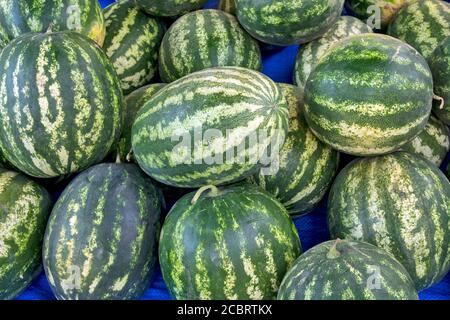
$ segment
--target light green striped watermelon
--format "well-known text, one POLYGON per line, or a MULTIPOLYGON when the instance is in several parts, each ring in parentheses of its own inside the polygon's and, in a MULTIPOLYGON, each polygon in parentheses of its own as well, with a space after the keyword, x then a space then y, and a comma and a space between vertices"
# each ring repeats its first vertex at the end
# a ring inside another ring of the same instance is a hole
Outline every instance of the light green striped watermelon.
POLYGON ((431 112, 433 96, 433 82, 431 73, 426 61, 416 50, 396 39, 385 35, 375 34, 364 34, 349 37, 335 44, 320 61, 307 80, 305 91, 305 116, 312 131, 323 141, 336 149, 350 154, 366 156, 388 153, 398 149, 419 134, 425 127, 431 112))
POLYGON ((97 42, 101 47, 105 37, 105 27, 103 14, 98 0, 2 0, 0 3, 0 49, 2 42, 4 46, 16 37, 29 32, 44 32, 51 26, 53 31, 73 30, 81 33, 97 42))
POLYGON ((414 2, 400 10, 396 17, 389 26, 388 30, 388 34, 401 40, 409 44, 419 51, 427 59, 433 51, 445 37, 450 36, 450 3, 440 0, 420 0, 414 2))
POLYGON ((252 36, 261 41, 269 44, 286 46, 287 45, 306 43, 318 38, 331 28, 341 14, 345 0, 305 0, 301 1, 295 0, 236 0, 236 13, 239 20, 242 25, 252 36))
POLYGON ((208 9, 187 14, 177 20, 170 28, 165 35, 161 45, 159 60, 161 78, 163 82, 172 82, 191 73, 212 67, 227 66, 238 66, 260 71, 262 66, 260 49, 258 43, 243 30, 234 16, 218 10, 208 9))
POLYGON ((387 252, 375 246, 364 242, 344 240, 335 240, 322 243, 309 250, 299 257, 283 279, 278 295, 278 300, 418 300, 418 295, 411 278, 403 266, 387 252))
POLYGON ((81 170, 102 160, 119 137, 122 125, 122 96, 119 79, 107 57, 94 42, 76 32, 30 33, 17 38, 1 51, 0 60, 0 102, 0 146, 4 155, 10 163, 25 173, 34 177, 47 178, 65 175, 81 170))
POLYGON ((219 189, 213 186, 207 186, 197 191, 184 196, 176 203, 167 216, 162 229, 160 241, 159 256, 164 281, 173 297, 180 300, 190 299, 213 300, 223 299, 230 300, 266 300, 275 298, 282 279, 288 269, 301 252, 300 242, 296 229, 283 206, 277 201, 259 188, 244 184, 219 189))
POLYGON ((157 243, 160 232, 160 220, 161 208, 159 192, 148 177, 134 164, 111 164, 96 165, 77 176, 66 188, 53 209, 45 234, 43 256, 45 271, 52 290, 58 299, 96 299, 100 300, 113 299, 133 299, 141 296, 150 283, 157 256, 157 243))
POLYGON ((421 156, 430 161, 439 167, 441 165, 450 149, 450 145, 449 134, 450 136, 449 128, 439 120, 432 115, 427 125, 423 131, 413 140, 402 147, 401 149, 421 156))
POLYGON ((391 253, 405 266, 415 283, 417 290, 424 289, 440 281, 450 271, 450 183, 441 171, 431 163, 419 157, 406 152, 398 152, 384 156, 359 159, 348 165, 337 177, 330 192, 328 207, 328 224, 332 237, 358 240, 371 243, 391 253))
POLYGON ((320 59, 330 48, 335 43, 349 36, 358 34, 371 33, 372 31, 368 26, 361 21, 353 17, 347 16, 341 16, 337 21, 334 26, 321 37, 303 46, 300 46, 296 59, 294 71, 294 81, 299 87, 304 88, 307 80, 311 72, 318 63, 320 59))
POLYGON ((434 91, 437 96, 437 102, 434 106, 433 111, 445 124, 450 125, 450 35, 440 43, 429 57, 428 62, 433 75, 434 85, 434 91))
POLYGON ((236 13, 236 0, 220 0, 219 2, 218 9, 226 12, 230 14, 235 15, 236 13))
POLYGON ((208 1, 206 0, 136 0, 137 5, 138 4, 146 11, 150 14, 157 16, 169 17, 181 15, 185 13, 199 9, 208 1))
POLYGON ((41 270, 41 247, 47 221, 51 208, 50 196, 46 190, 26 176, 16 172, 0 169, 0 202, 1 206, 0 223, 0 300, 13 298, 29 285, 34 278, 41 270))
POLYGON ((106 36, 103 48, 107 55, 110 59, 121 81, 122 90, 127 94, 149 82, 157 72, 158 65, 157 61, 159 49, 166 28, 161 21, 146 14, 131 1, 122 0, 111 5, 104 9, 106 28, 106 36))
POLYGON ((338 153, 317 139, 309 129, 303 115, 302 89, 286 84, 279 84, 289 106, 289 129, 285 143, 279 154, 279 170, 272 174, 268 174, 262 171, 255 177, 256 182, 263 188, 276 197, 287 209, 292 216, 306 213, 313 209, 323 197, 332 181, 337 170, 339 157, 338 153))
POLYGON ((184 77, 168 85, 149 100, 139 112, 132 130, 132 145, 135 157, 141 168, 153 178, 163 183, 177 187, 195 188, 208 184, 220 185, 242 180, 258 172, 261 165, 269 164, 284 141, 288 128, 288 107, 286 101, 277 85, 271 79, 256 71, 235 67, 223 67, 203 70, 184 77))

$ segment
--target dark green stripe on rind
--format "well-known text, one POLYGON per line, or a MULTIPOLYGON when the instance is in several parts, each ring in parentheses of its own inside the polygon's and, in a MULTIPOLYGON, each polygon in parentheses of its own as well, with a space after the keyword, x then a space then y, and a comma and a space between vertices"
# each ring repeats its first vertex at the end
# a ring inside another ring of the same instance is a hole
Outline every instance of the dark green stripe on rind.
POLYGON ((236 1, 234 0, 220 0, 219 2, 218 9, 234 15, 236 14, 236 1))
POLYGON ((179 200, 166 218, 161 234, 159 252, 160 262, 164 280, 174 298, 181 299, 200 299, 204 300, 217 299, 249 299, 258 300, 275 298, 282 278, 290 266, 301 252, 300 242, 295 227, 283 206, 259 188, 244 184, 221 189, 217 195, 207 189, 195 204, 191 204, 195 193, 190 193, 179 200))
POLYGON ((450 183, 441 171, 431 163, 407 152, 399 152, 379 157, 359 159, 347 166, 337 177, 330 192, 328 207, 328 224, 333 238, 345 238, 369 242, 393 254, 406 268, 413 279, 418 290, 424 289, 440 281, 450 270, 450 196, 450 183))
POLYGON ((159 61, 161 78, 163 82, 172 82, 188 74, 211 67, 230 66, 238 66, 260 71, 262 66, 260 49, 258 43, 243 30, 235 17, 222 11, 208 9, 210 10, 202 10, 187 14, 176 21, 166 33, 161 45, 159 61))
POLYGON ((431 111, 433 92, 433 83, 430 70, 424 58, 413 48, 392 37, 376 34, 364 34, 349 37, 335 44, 320 61, 309 77, 305 89, 305 116, 312 131, 323 141, 338 150, 355 155, 374 155, 392 152, 411 140, 425 128, 431 111))
POLYGON ((12 299, 28 286, 41 269, 41 247, 47 221, 51 208, 51 202, 50 197, 46 190, 24 175, 11 171, 0 169, 0 201, 1 205, 0 218, 0 299, 12 299))
POLYGON ((157 243, 160 231, 160 218, 161 208, 159 192, 148 177, 143 174, 135 164, 102 164, 93 167, 77 176, 66 188, 53 209, 45 235, 43 255, 45 271, 53 292, 58 299, 135 299, 140 297, 149 285, 157 257, 157 243))
POLYGON ((138 4, 146 11, 151 14, 155 16, 171 17, 181 15, 194 10, 200 9, 208 0, 136 0, 137 4, 138 4))
POLYGON ((103 48, 110 59, 121 81, 123 91, 126 94, 148 83, 157 72, 157 60, 159 49, 165 30, 165 26, 157 19, 146 14, 131 1, 121 1, 108 6, 104 11, 106 27, 106 36, 103 48))

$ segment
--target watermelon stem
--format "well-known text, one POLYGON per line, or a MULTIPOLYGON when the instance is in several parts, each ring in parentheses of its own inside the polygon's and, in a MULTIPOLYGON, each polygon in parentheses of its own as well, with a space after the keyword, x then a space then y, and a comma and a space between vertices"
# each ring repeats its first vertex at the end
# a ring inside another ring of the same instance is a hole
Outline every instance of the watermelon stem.
POLYGON ((327 255, 327 258, 330 259, 334 259, 338 258, 341 254, 340 253, 337 249, 337 244, 341 241, 338 237, 338 239, 336 239, 334 243, 330 249, 327 255))
POLYGON ((212 197, 216 196, 220 194, 220 191, 216 186, 212 185, 208 185, 200 188, 196 193, 191 202, 193 204, 195 204, 203 193, 208 190, 210 190, 208 194, 208 196, 212 196, 212 197))
POLYGON ((50 23, 46 31, 46 33, 52 33, 53 27, 53 23, 50 23))
POLYGON ((132 148, 128 154, 127 153, 126 160, 127 162, 131 162, 132 160, 133 155, 133 151, 132 148))
POLYGON ((121 162, 120 155, 121 154, 117 153, 115 162, 116 164, 120 164, 121 162))
POLYGON ((445 102, 444 98, 441 97, 436 95, 435 93, 433 96, 434 101, 435 100, 440 101, 440 104, 439 109, 441 109, 441 111, 444 107, 445 102))

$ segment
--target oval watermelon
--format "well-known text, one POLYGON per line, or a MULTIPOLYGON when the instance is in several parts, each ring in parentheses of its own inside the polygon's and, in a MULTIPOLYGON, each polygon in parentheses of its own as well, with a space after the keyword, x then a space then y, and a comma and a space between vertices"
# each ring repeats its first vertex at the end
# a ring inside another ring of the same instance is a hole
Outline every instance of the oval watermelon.
POLYGON ((162 22, 157 19, 147 15, 131 1, 120 1, 113 4, 104 9, 106 29, 106 35, 103 48, 107 55, 110 59, 121 81, 123 92, 127 94, 149 82, 155 74, 158 66, 157 59, 160 45, 166 28, 162 22))
POLYGON ((418 295, 411 278, 403 266, 387 252, 375 246, 364 242, 344 240, 335 240, 322 243, 312 248, 299 257, 283 279, 278 295, 278 300, 418 300, 418 295))
POLYGON ((28 286, 34 278, 41 270, 41 247, 47 221, 51 208, 50 196, 46 190, 26 176, 13 171, 0 169, 0 202, 1 206, 0 223, 0 299, 12 299, 28 286))
POLYGON ((353 17, 347 16, 341 16, 332 28, 328 31, 320 38, 300 47, 296 59, 294 70, 294 80, 295 84, 304 89, 307 80, 311 72, 318 63, 320 59, 328 50, 333 44, 349 36, 358 34, 371 33, 372 31, 368 26, 361 21, 353 17))
POLYGON ((122 125, 122 96, 119 79, 107 57, 94 42, 75 32, 66 31, 53 33, 30 33, 17 38, 0 52, 0 69, 4 71, 0 75, 0 110, 0 147, 7 160, 23 172, 35 177, 48 178, 64 175, 81 170, 103 159, 119 136, 122 125))
POLYGON ((363 156, 376 155, 392 152, 411 140, 425 128, 431 112, 433 96, 433 82, 431 73, 426 61, 416 50, 398 40, 388 36, 377 34, 364 34, 349 37, 335 44, 321 60, 309 77, 305 89, 305 116, 312 131, 323 141, 336 149, 350 154, 363 156))
POLYGON ((146 11, 150 14, 157 16, 169 17, 181 15, 194 10, 200 9, 208 0, 136 0, 137 4, 138 4, 146 11))
POLYGON ((371 158, 358 159, 347 166, 337 177, 330 192, 328 207, 328 223, 331 235, 335 238, 345 238, 369 242, 388 251, 404 265, 413 279, 418 290, 424 289, 440 281, 450 269, 450 183, 441 171, 431 163, 407 152, 397 152, 389 155, 371 158))
POLYGON ((319 0, 306 0, 302 1, 290 0, 236 0, 236 10, 237 16, 241 24, 252 36, 261 41, 269 44, 286 46, 287 45, 306 43, 318 38, 328 31, 337 20, 341 14, 345 0, 331 0, 327 1, 319 0))
POLYGON ((43 252, 44 268, 53 292, 58 299, 131 299, 140 297, 148 286, 153 272, 157 256, 157 243, 160 231, 160 220, 161 208, 159 192, 148 177, 143 174, 135 164, 100 164, 89 169, 80 174, 68 185, 57 202, 51 214, 45 235, 43 252))
POLYGON ((166 218, 161 233, 159 255, 164 280, 171 294, 177 299, 200 299, 204 300, 229 299, 259 300, 275 298, 282 278, 290 266, 302 251, 296 229, 283 206, 269 195, 258 188, 247 184, 241 184, 219 189, 213 186, 204 187, 181 198, 174 206, 166 218))
POLYGON ((230 14, 235 15, 236 13, 236 1, 234 0, 220 0, 219 2, 218 9, 226 12, 230 14))
POLYGON ((445 38, 450 35, 450 4, 445 1, 439 0, 419 0, 412 3, 402 9, 389 26, 388 30, 388 34, 401 40, 411 45, 417 50, 427 59, 433 51, 439 44, 445 38))
POLYGON ((257 41, 250 37, 240 26, 236 18, 222 11, 209 9, 197 11, 185 15, 177 20, 170 28, 165 35, 161 45, 159 61, 161 78, 163 82, 172 82, 188 74, 211 67, 228 66, 238 66, 260 71, 262 66, 260 50, 257 41))
POLYGON ((272 163, 273 157, 283 142, 288 129, 288 109, 286 101, 276 84, 266 76, 256 71, 235 67, 221 67, 208 69, 191 74, 168 85, 157 93, 139 112, 132 130, 132 144, 135 158, 143 170, 156 180, 175 187, 197 188, 207 184, 226 184, 244 179, 256 173, 262 165, 272 163))
POLYGON ((98 0, 61 0, 57 1, 53 0, 2 0, 0 3, 0 42, 5 45, 14 39, 23 34, 31 32, 45 32, 50 26, 53 31, 58 31, 71 30, 79 32, 95 41, 101 46, 105 37, 105 29, 104 18, 98 0))
POLYGON ((289 129, 285 143, 279 154, 279 168, 274 174, 267 174, 261 170, 255 177, 256 182, 264 189, 276 197, 286 208, 291 215, 297 215, 307 213, 317 205, 323 197, 332 181, 337 170, 339 157, 338 153, 317 139, 309 129, 303 115, 302 89, 286 84, 279 84, 289 106, 289 129))

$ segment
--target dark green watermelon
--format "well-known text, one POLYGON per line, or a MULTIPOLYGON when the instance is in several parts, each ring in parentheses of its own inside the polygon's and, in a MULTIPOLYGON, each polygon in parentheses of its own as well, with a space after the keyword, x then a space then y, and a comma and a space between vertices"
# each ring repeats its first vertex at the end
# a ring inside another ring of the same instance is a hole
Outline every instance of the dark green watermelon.
POLYGON ((192 11, 199 9, 208 1, 206 0, 135 0, 142 8, 150 14, 155 16, 170 17, 181 15, 186 13, 192 11))

